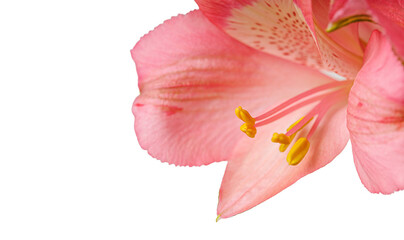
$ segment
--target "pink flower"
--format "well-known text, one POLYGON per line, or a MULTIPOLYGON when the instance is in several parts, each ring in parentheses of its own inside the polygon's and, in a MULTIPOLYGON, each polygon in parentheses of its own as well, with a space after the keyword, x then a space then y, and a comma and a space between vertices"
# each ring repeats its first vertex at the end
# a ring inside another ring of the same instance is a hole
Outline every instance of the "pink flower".
POLYGON ((385 36, 375 29, 368 42, 359 41, 356 24, 349 25, 330 34, 325 32, 328 22, 329 4, 325 1, 298 1, 232 0, 197 0, 200 10, 176 17, 164 23, 142 38, 131 52, 137 68, 140 93, 133 105, 136 133, 140 144, 152 156, 164 162, 181 166, 198 166, 220 161, 228 161, 219 194, 218 215, 224 219, 247 210, 275 195, 304 176, 328 164, 342 151, 350 137, 353 148, 355 164, 362 182, 369 191, 388 194, 404 188, 404 69, 385 36), (346 77, 346 81, 337 81, 323 74, 320 69, 328 69, 346 77))

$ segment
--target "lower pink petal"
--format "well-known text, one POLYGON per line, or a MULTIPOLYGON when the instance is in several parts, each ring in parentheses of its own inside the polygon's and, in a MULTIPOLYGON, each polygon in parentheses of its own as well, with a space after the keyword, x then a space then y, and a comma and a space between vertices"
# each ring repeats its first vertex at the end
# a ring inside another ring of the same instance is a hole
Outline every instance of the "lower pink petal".
MULTIPOLYGON (((245 211, 270 198, 297 181, 304 176, 324 166, 333 160, 344 148, 348 140, 349 134, 345 124, 346 120, 346 99, 329 111, 310 140, 311 145, 309 151, 304 159, 296 166, 291 166, 287 163, 286 158, 289 149, 283 153, 279 152, 279 144, 271 143, 270 138, 273 132, 283 132, 292 123, 309 112, 309 108, 302 109, 284 118, 279 121, 258 129, 256 140, 245 138, 239 142, 231 159, 228 163, 221 187, 219 197, 218 213, 223 218, 230 217, 245 211)), ((306 136, 309 128, 305 128, 295 137, 306 136)))
POLYGON ((404 85, 404 67, 393 52, 391 45, 387 39, 379 31, 374 31, 369 42, 365 55, 365 63, 358 75, 350 94, 348 110, 348 127, 350 132, 353 152, 356 167, 361 180, 367 189, 372 192, 388 194, 398 190, 404 189, 404 85))

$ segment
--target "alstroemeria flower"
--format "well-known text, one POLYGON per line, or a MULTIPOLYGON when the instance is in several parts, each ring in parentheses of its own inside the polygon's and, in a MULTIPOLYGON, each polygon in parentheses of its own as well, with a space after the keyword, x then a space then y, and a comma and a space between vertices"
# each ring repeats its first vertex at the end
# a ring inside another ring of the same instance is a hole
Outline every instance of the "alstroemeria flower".
MULTIPOLYGON (((337 28, 348 23, 362 20, 369 21, 379 24, 379 29, 386 32, 388 37, 392 44, 396 54, 403 60, 404 56, 404 1, 400 0, 387 0, 389 1, 381 0, 334 0, 330 10, 330 22, 329 27, 336 29, 337 28)), ((367 39, 366 32, 370 32, 378 26, 374 24, 361 24, 361 30, 367 39)))
POLYGON ((306 175, 328 164, 341 152, 351 136, 356 167, 363 183, 370 192, 390 193, 404 188, 404 160, 404 69, 392 50, 390 43, 380 32, 374 31, 363 54, 352 24, 329 35, 324 30, 328 24, 328 5, 301 1, 265 1, 199 0, 198 3, 201 9, 170 19, 142 38, 131 52, 137 68, 140 93, 133 105, 136 133, 140 144, 152 156, 168 163, 183 166, 198 166, 220 161, 228 161, 219 194, 218 215, 224 218, 243 212, 273 196, 306 175), (348 78, 343 81, 336 81, 317 70, 325 68, 332 70, 348 78))

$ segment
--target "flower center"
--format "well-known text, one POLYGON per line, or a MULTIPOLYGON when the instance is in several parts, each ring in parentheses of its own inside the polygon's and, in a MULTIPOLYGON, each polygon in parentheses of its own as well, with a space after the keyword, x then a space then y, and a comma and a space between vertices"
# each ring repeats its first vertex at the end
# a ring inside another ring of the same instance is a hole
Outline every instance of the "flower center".
POLYGON ((319 86, 309 90, 291 98, 266 112, 256 117, 252 117, 249 112, 241 107, 236 108, 235 112, 237 117, 245 122, 240 128, 247 136, 254 138, 257 132, 257 128, 264 126, 278 120, 295 111, 310 104, 318 102, 308 113, 289 126, 286 130, 286 133, 274 133, 271 140, 272 142, 280 144, 279 151, 281 152, 285 152, 294 139, 297 133, 307 126, 313 119, 314 121, 306 137, 300 137, 293 145, 287 156, 287 162, 291 165, 296 165, 301 162, 309 150, 310 146, 310 140, 328 110, 336 103, 346 98, 347 95, 352 85, 352 81, 348 80, 344 81, 334 82, 319 86))

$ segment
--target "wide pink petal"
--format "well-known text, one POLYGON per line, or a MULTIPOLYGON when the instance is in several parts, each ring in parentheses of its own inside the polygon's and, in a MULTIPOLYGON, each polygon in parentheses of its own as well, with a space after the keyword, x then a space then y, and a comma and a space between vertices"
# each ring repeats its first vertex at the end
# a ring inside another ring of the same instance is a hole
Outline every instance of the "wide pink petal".
MULTIPOLYGON (((333 160, 343 149, 348 141, 349 135, 346 125, 346 100, 331 108, 310 140, 311 145, 309 151, 304 159, 296 166, 290 166, 286 160, 287 151, 283 153, 279 153, 279 145, 271 142, 269 137, 274 132, 284 132, 287 127, 301 117, 307 114, 308 108, 303 109, 288 116, 280 121, 258 129, 257 137, 253 139, 244 138, 237 146, 232 158, 228 163, 221 187, 219 197, 219 203, 217 212, 223 219, 245 211, 270 198, 297 181, 304 176, 324 166, 333 160)), ((296 138, 300 136, 306 136, 307 132, 311 127, 308 125, 296 138)))
POLYGON ((388 194, 398 190, 404 189, 404 76, 404 67, 392 50, 391 44, 380 32, 375 31, 372 35, 365 54, 365 62, 363 67, 359 73, 349 96, 348 117, 348 126, 350 133, 355 163, 357 170, 362 182, 370 192, 388 194))
POLYGON ((404 57, 404 1, 400 0, 391 0, 387 1, 383 0, 367 0, 368 4, 373 16, 377 19, 377 21, 385 30, 396 52, 401 58, 403 61, 404 57))
POLYGON ((285 59, 312 67, 328 69, 353 80, 362 64, 361 57, 362 53, 357 36, 353 34, 350 27, 329 35, 324 30, 328 21, 328 1, 317 0, 313 7, 310 0, 298 1, 299 7, 291 0, 279 1, 271 0, 196 0, 200 8, 207 17, 216 25, 231 36, 247 45, 259 50, 285 59), (313 16, 321 14, 315 22, 311 17, 310 12, 314 12, 313 16))
POLYGON ((312 85, 319 85, 330 80, 330 79, 308 68, 259 52, 240 43, 221 31, 211 23, 198 10, 183 16, 179 16, 168 21, 141 39, 131 52, 136 65, 139 77, 140 96, 134 101, 135 128, 140 145, 154 157, 168 163, 191 166, 207 164, 217 161, 227 160, 239 139, 246 137, 239 129, 241 122, 235 115, 234 109, 239 106, 259 112, 284 99, 299 93, 312 85))
POLYGON ((164 162, 182 166, 197 166, 225 160, 242 134, 237 129, 239 123, 234 115, 234 109, 238 106, 234 99, 246 97, 239 95, 246 86, 253 84, 262 84, 262 80, 255 82, 253 68, 257 65, 244 61, 255 55, 254 51, 233 40, 218 30, 197 10, 184 16, 181 15, 165 22, 140 40, 131 52, 136 65, 139 79, 140 96, 137 97, 133 105, 133 112, 135 116, 135 128, 140 145, 148 151, 150 155, 164 162))
POLYGON ((328 13, 330 8, 330 1, 318 0, 295 0, 313 34, 323 62, 324 67, 350 79, 354 79, 362 64, 362 54, 363 54, 358 35, 357 24, 352 24, 346 27, 332 33, 326 33, 325 29, 326 29, 329 23, 329 17, 328 13))
POLYGON ((288 1, 254 0, 196 0, 201 10, 212 22, 231 36, 247 45, 259 50, 291 61, 309 66, 321 68, 323 64, 312 35, 303 17, 299 12, 292 0, 288 1))

